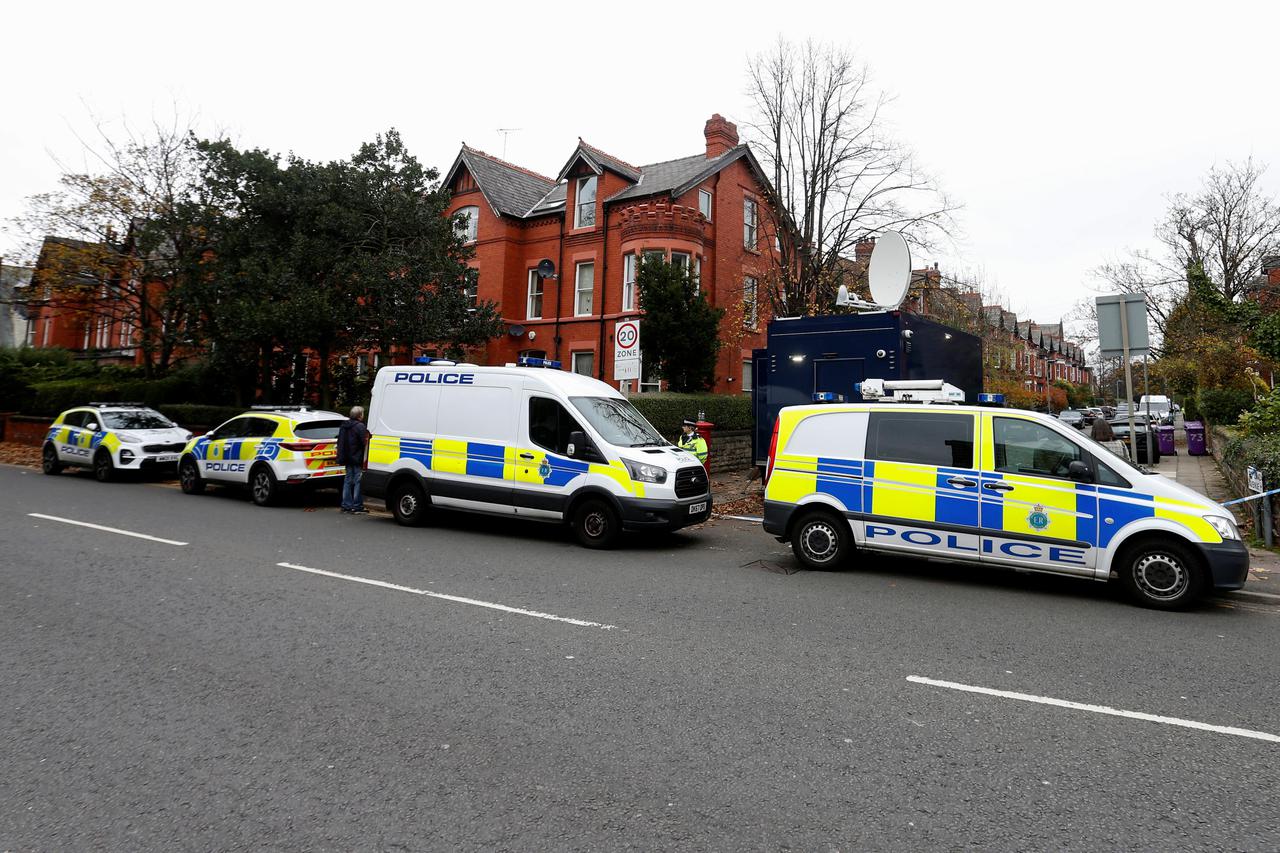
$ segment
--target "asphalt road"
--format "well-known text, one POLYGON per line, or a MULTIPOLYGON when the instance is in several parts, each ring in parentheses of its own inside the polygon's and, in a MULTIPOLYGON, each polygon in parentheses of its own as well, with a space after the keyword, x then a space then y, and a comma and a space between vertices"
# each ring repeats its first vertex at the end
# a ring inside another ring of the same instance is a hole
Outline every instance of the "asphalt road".
POLYGON ((1199 849, 1275 850, 1280 844, 1280 607, 1218 600, 1186 614, 1135 609, 1102 585, 898 559, 869 559, 843 573, 796 572, 788 550, 750 524, 722 521, 669 537, 636 538, 614 553, 583 551, 558 529, 474 516, 442 516, 432 528, 401 529, 387 515, 341 516, 332 497, 263 510, 230 491, 189 498, 168 484, 111 483, 0 467, 0 850, 156 849, 459 850, 594 850, 1199 849), (1234 734, 913 682, 913 676, 1245 730, 1234 734), (32 512, 170 539, 175 545, 28 515, 32 512))

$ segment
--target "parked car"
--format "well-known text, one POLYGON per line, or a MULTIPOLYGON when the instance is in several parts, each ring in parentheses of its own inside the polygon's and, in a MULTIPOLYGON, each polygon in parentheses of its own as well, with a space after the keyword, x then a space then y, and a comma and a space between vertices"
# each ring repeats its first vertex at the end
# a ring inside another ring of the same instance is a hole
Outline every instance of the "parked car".
POLYGON ((180 453, 192 434, 159 413, 139 403, 94 402, 62 412, 52 424, 42 448, 42 467, 45 474, 57 474, 66 466, 90 468, 97 480, 105 483, 122 471, 160 471, 172 473, 180 453))
MULTIPOLYGON (((1136 453, 1135 464, 1158 464, 1161 457, 1154 427, 1135 414, 1135 429, 1136 433, 1134 449, 1136 453), (1148 458, 1147 449, 1148 444, 1151 448, 1151 454, 1148 458)), ((1127 417, 1112 419, 1109 423, 1116 438, 1129 445, 1129 425, 1127 417)))
POLYGON ((1086 424, 1084 415, 1081 411, 1068 409, 1059 413, 1057 417, 1063 423, 1078 429, 1083 429, 1086 424))

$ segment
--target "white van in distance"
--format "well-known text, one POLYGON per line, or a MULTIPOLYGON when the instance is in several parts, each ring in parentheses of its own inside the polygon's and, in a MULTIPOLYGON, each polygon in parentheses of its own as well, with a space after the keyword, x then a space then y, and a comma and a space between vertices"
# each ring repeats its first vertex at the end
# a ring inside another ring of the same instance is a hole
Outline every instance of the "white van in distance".
POLYGON ((478 366, 435 359, 423 364, 383 367, 376 377, 368 419, 370 438, 363 488, 368 495, 384 498, 398 523, 420 525, 434 506, 570 524, 581 544, 598 549, 614 545, 623 530, 673 530, 707 520, 713 507, 706 470, 695 458, 666 441, 620 392, 599 380, 560 370, 558 362, 523 357, 518 365, 478 366))

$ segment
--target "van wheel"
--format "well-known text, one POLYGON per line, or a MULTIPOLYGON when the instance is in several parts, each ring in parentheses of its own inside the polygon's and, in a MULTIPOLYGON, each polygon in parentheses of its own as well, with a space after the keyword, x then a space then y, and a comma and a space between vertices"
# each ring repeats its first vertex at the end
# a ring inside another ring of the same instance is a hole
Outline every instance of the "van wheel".
POLYGON ((45 475, 55 475, 60 473, 63 467, 58 459, 56 448, 51 444, 46 444, 42 451, 42 470, 45 475))
POLYGON ((269 506, 276 502, 279 490, 278 482, 270 467, 264 464, 259 464, 253 471, 251 475, 251 491, 253 502, 259 506, 269 506))
POLYGON ((1188 548, 1176 542, 1151 542, 1126 551, 1117 569, 1119 577, 1129 597, 1138 605, 1163 610, 1174 610, 1188 607, 1204 596, 1207 587, 1204 569, 1188 548))
POLYGON ((93 472, 96 480, 103 483, 111 481, 114 477, 115 473, 115 468, 110 453, 104 449, 100 449, 94 456, 93 467, 93 472))
POLYGON ((200 494, 204 492, 206 483, 200 475, 196 461, 188 457, 180 462, 178 473, 181 490, 186 494, 200 494))
POLYGON ((586 547, 596 549, 607 549, 613 547, 616 543, 621 531, 620 519, 615 511, 606 501, 596 498, 588 498, 578 506, 573 517, 572 526, 579 543, 586 547))
POLYGON ((421 526, 426 520, 429 504, 426 494, 419 484, 410 480, 405 480, 393 488, 388 503, 394 517, 399 524, 406 526, 421 526))
POLYGON ((815 510, 803 515, 794 526, 790 539, 795 557, 807 568, 817 570, 828 570, 836 568, 845 561, 853 547, 849 525, 829 510, 815 510))

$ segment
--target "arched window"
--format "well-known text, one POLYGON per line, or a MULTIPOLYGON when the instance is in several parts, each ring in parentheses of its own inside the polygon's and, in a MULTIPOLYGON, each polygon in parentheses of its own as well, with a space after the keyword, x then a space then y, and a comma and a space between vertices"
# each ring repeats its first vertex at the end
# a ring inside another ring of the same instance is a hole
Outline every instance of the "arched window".
POLYGON ((469 206, 458 209, 455 215, 463 218, 458 227, 459 234, 463 237, 464 241, 468 243, 474 242, 477 238, 478 228, 478 215, 479 209, 475 206, 469 206))

